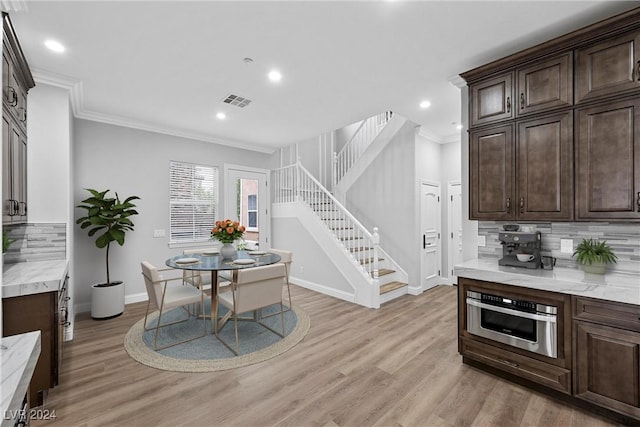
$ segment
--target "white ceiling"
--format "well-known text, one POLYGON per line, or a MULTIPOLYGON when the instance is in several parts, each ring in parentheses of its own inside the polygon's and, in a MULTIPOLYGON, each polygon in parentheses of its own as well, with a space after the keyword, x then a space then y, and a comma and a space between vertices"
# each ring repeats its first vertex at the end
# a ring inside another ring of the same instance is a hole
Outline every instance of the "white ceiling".
POLYGON ((9 11, 28 62, 38 80, 73 86, 76 116, 267 151, 296 142, 300 142, 383 111, 392 110, 422 126, 423 131, 445 142, 458 132, 451 123, 460 121, 460 91, 449 82, 460 73, 636 6, 639 2, 527 1, 354 1, 256 1, 144 1, 26 1, 26 10, 9 11), (253 102, 243 110, 220 102, 230 93, 250 98, 253 102), (42 45, 46 38, 56 39, 68 48, 64 54, 55 54, 42 45), (283 80, 275 85, 265 77, 272 67, 283 73, 283 80), (422 99, 429 99, 433 105, 424 111, 417 106, 422 99), (221 110, 228 115, 223 122, 214 117, 221 110), (249 66, 242 60, 247 56, 254 60, 249 66))

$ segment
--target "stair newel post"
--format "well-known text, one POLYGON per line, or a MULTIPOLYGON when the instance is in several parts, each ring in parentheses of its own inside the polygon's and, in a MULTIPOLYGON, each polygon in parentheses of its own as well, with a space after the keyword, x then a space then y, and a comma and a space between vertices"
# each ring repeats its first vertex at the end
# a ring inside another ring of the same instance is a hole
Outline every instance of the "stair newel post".
POLYGON ((379 252, 380 236, 378 232, 379 231, 378 227, 373 227, 373 233, 371 238, 373 246, 373 279, 376 280, 379 278, 379 270, 378 261, 379 257, 378 254, 379 252))

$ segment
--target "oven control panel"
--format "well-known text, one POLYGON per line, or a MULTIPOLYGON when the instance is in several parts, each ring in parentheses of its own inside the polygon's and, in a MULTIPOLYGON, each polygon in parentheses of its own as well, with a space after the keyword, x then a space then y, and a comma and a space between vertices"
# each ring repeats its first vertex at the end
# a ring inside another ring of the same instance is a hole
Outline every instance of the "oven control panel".
POLYGON ((536 311, 536 303, 529 301, 512 299, 494 295, 489 294, 481 293, 481 301, 489 304, 508 308, 512 308, 517 310, 535 313, 536 311))

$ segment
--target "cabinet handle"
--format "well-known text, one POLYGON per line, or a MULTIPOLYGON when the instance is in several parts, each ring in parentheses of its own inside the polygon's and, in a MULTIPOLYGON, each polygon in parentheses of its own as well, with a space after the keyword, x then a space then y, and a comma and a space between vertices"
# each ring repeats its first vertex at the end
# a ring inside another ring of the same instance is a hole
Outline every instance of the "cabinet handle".
POLYGON ((520 366, 516 363, 501 359, 496 359, 500 362, 513 367, 517 367, 520 366))
POLYGON ((507 109, 507 113, 510 113, 511 108, 511 104, 510 97, 507 97, 506 103, 507 109))
POLYGON ((20 107, 19 109, 18 107, 19 115, 19 119, 22 123, 26 123, 27 119, 27 111, 24 107, 20 107))
POLYGON ((19 202, 19 205, 24 207, 24 208, 19 214, 19 215, 24 216, 28 215, 27 214, 27 207, 26 202, 19 202))
POLYGON ((520 213, 524 213, 524 197, 521 197, 519 201, 519 203, 520 213))
POLYGON ((507 213, 511 213, 511 198, 509 197, 507 197, 506 201, 506 205, 507 213))
POLYGON ((18 98, 17 93, 13 87, 9 86, 8 87, 8 97, 7 95, 9 106, 13 107, 17 106, 18 102, 18 98))
POLYGON ((637 63, 637 80, 640 81, 640 60, 638 60, 637 63))
POLYGON ((520 96, 520 108, 521 110, 525 108, 525 98, 524 93, 521 93, 520 96))
POLYGON ((638 192, 637 195, 637 211, 640 212, 640 192, 638 192))

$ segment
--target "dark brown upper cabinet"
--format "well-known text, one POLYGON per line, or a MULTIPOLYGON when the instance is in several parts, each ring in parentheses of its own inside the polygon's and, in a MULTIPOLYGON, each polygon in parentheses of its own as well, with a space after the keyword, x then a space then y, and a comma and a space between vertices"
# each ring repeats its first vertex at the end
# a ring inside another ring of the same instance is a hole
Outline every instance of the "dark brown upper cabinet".
POLYGON ((576 103, 596 98, 640 89, 640 29, 622 35, 607 39, 599 43, 576 50, 576 103))
POLYGON ((517 70, 517 112, 518 116, 550 109, 569 106, 573 105, 573 57, 572 52, 567 52, 561 55, 517 70))
POLYGON ((627 100, 613 101, 577 110, 576 137, 576 184, 577 188, 576 201, 576 220, 609 220, 613 219, 640 220, 640 97, 636 97, 627 100))
POLYGON ((510 220, 573 220, 573 122, 571 113, 561 113, 556 115, 517 122, 517 135, 510 124, 472 132, 470 136, 470 171, 471 219, 510 220))
POLYGON ((573 186, 573 116, 569 111, 557 115, 518 122, 518 136, 516 153, 517 197, 517 218, 521 220, 573 220, 574 203, 573 186))
POLYGON ((498 121, 510 119, 515 117, 515 109, 513 103, 513 72, 503 75, 485 80, 470 86, 471 117, 471 125, 475 126, 498 121))
POLYGON ((489 218, 499 220, 506 220, 513 219, 515 215, 513 195, 514 178, 513 163, 513 125, 507 125, 479 131, 472 132, 470 136, 470 193, 471 197, 470 214, 472 219, 478 219, 489 218))

